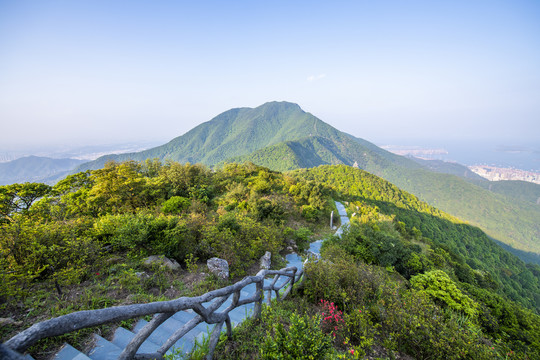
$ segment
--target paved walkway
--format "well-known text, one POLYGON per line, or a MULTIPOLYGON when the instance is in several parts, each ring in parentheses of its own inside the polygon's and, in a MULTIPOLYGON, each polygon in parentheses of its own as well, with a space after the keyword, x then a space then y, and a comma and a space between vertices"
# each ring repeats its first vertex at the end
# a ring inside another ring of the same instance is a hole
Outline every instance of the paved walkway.
MULTIPOLYGON (((110 360, 117 359, 122 351, 139 330, 145 326, 148 322, 144 320, 139 320, 131 331, 121 327, 117 329, 111 341, 105 339, 95 333, 95 346, 88 354, 84 354, 67 343, 54 358, 58 360, 110 360)), ((197 315, 190 310, 188 311, 181 311, 175 314, 158 327, 142 345, 136 353, 155 353, 175 331, 197 315)), ((212 331, 214 326, 205 323, 201 323, 181 338, 167 353, 168 355, 178 349, 183 353, 187 354, 193 349, 195 342, 202 343, 212 331)), ((228 313, 234 327, 252 314, 255 303, 251 303, 236 308, 228 313)), ((344 205, 336 202, 342 226, 337 230, 335 235, 341 235, 343 231, 342 227, 349 222, 344 205)), ((287 266, 295 266, 300 270, 303 266, 303 262, 301 257, 294 253, 286 256, 287 266)), ((256 284, 251 284, 243 288, 240 299, 252 296, 256 290, 256 284)), ((315 254, 319 254, 323 239, 311 243, 309 250, 315 254)), ((217 310, 222 311, 232 303, 232 296, 217 310)), ((273 279, 265 279, 265 285, 270 284, 273 279)), ((282 281, 287 281, 283 276, 282 281)), ((205 307, 210 304, 206 302, 205 307)))

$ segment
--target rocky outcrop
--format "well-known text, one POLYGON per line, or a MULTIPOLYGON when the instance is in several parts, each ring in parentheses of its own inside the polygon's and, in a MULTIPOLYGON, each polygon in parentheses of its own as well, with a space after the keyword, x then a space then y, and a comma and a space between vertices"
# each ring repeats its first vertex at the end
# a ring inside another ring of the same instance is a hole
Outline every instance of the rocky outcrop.
POLYGON ((153 255, 148 257, 143 260, 143 264, 148 267, 151 267, 156 265, 159 266, 163 266, 171 270, 179 270, 181 267, 178 262, 173 259, 170 259, 164 256, 157 256, 153 255))
POLYGON ((221 279, 225 279, 225 280, 229 278, 229 268, 228 263, 226 260, 215 257, 212 258, 208 260, 207 261, 207 266, 210 272, 214 274, 219 278, 221 279))
POLYGON ((263 269, 269 270, 271 265, 271 252, 268 251, 261 257, 260 262, 260 268, 263 269))

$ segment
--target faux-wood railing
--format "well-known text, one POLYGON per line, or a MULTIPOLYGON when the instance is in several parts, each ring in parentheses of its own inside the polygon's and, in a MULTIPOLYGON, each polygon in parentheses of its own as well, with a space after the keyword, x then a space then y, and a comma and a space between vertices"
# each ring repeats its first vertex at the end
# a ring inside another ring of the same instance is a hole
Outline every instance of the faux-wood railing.
POLYGON ((75 312, 35 324, 8 340, 4 345, 17 352, 22 353, 29 347, 44 338, 58 336, 82 329, 153 314, 153 319, 140 330, 120 354, 119 359, 159 359, 181 338, 200 323, 216 324, 210 336, 207 359, 212 359, 223 325, 226 324, 228 337, 232 336, 232 329, 229 312, 240 306, 255 302, 253 316, 260 317, 264 290, 268 292, 267 300, 269 304, 274 290, 276 299, 280 301, 286 297, 302 277, 303 271, 293 266, 277 270, 261 270, 254 276, 249 276, 232 285, 212 291, 198 297, 181 297, 175 300, 156 302, 145 304, 137 304, 100 309, 75 312), (192 309, 197 315, 177 330, 168 339, 155 353, 147 354, 136 354, 138 349, 157 327, 177 312, 192 309), (241 290, 252 283, 256 283, 256 291, 251 297, 240 300, 241 290), (232 295, 232 303, 224 310, 217 312, 218 308, 232 295), (273 281, 268 285, 264 285, 265 277, 274 275, 273 281), (280 277, 286 277, 285 281, 278 285, 280 277), (212 302, 205 308, 202 303, 212 302), (285 288, 284 293, 279 292, 285 288))

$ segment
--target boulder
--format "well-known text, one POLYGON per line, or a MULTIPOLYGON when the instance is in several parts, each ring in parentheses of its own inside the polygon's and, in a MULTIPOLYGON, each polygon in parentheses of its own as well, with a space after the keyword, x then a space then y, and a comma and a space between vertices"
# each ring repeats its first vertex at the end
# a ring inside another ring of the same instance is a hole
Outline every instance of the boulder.
POLYGON ((212 258, 208 260, 207 261, 207 266, 211 273, 215 274, 218 278, 223 279, 225 280, 229 278, 229 268, 228 263, 226 260, 215 257, 212 258))
POLYGON ((179 270, 181 267, 178 262, 173 259, 168 259, 168 258, 164 256, 159 256, 153 255, 144 259, 143 262, 144 265, 150 267, 155 265, 162 266, 163 266, 171 270, 179 270))
POLYGON ((261 258, 260 261, 260 268, 263 269, 269 270, 271 265, 271 252, 267 251, 266 252, 261 258))

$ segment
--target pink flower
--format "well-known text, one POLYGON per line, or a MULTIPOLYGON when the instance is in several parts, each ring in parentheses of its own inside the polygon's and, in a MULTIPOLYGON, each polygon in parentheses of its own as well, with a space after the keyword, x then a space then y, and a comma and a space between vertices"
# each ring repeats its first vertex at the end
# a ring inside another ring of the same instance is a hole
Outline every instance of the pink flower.
POLYGON ((350 350, 351 355, 354 355, 354 349, 350 349, 349 352, 350 350))

